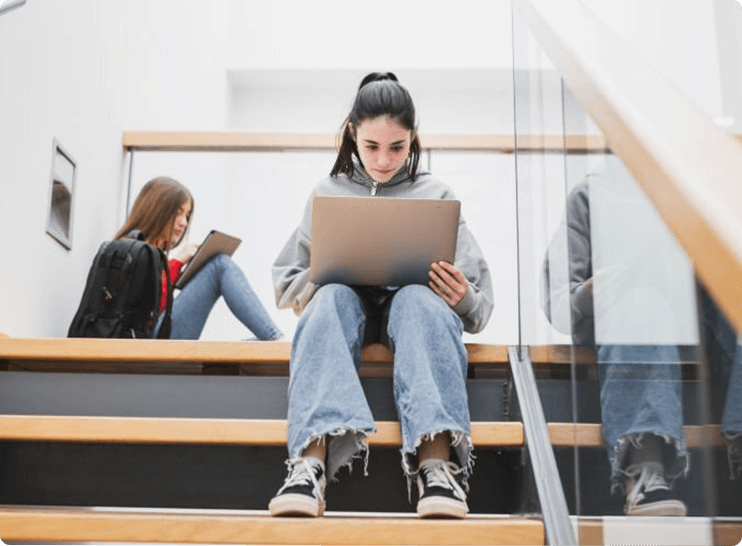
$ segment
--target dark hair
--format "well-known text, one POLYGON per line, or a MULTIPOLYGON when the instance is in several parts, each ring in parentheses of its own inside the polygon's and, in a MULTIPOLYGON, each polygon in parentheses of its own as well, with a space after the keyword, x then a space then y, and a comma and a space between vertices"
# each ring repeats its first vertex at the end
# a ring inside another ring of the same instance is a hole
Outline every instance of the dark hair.
MULTIPOLYGON (((139 229, 150 244, 155 244, 157 239, 165 235, 167 239, 167 250, 170 246, 170 237, 167 235, 172 233, 175 219, 180 208, 190 200, 191 206, 191 217, 195 204, 191 194, 187 188, 179 182, 171 178, 165 177, 157 177, 147 182, 142 188, 138 195, 124 224, 115 235, 116 240, 125 236, 133 229, 139 229)), ((187 227, 179 240, 177 245, 186 233, 187 227)))
POLYGON ((334 177, 341 173, 351 177, 354 172, 353 155, 360 161, 357 147, 350 126, 358 127, 363 121, 383 116, 387 116, 412 132, 409 156, 406 164, 408 176, 413 180, 417 177, 421 149, 417 131, 417 127, 414 103, 407 89, 400 84, 395 74, 391 72, 374 72, 365 76, 360 85, 351 110, 344 122, 339 138, 338 155, 330 174, 334 177))

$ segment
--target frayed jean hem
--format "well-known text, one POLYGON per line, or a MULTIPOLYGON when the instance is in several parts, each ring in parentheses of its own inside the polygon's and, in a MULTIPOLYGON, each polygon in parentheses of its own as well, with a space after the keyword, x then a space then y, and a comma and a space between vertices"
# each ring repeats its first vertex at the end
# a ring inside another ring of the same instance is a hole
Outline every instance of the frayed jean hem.
POLYGON ((730 474, 730 479, 734 480, 738 478, 742 477, 742 432, 731 433, 727 432, 722 434, 726 443, 730 474))
POLYGON ((627 471, 630 448, 642 449, 645 438, 650 435, 662 439, 664 444, 671 447, 673 451, 673 456, 663 456, 663 465, 665 469, 665 477, 670 486, 679 477, 688 475, 690 465, 690 460, 688 452, 682 442, 678 439, 666 434, 654 432, 637 432, 628 434, 618 439, 613 450, 613 455, 610 459, 611 469, 611 494, 618 490, 625 491, 625 486, 631 476, 627 471))
POLYGON ((451 437, 451 441, 450 445, 453 449, 464 477, 463 482, 465 489, 468 490, 468 479, 471 475, 473 469, 475 458, 473 451, 473 444, 470 435, 463 431, 447 430, 444 429, 424 434, 419 437, 412 448, 404 447, 401 450, 403 471, 407 480, 408 492, 408 498, 410 495, 412 483, 417 477, 417 462, 416 458, 417 452, 422 443, 426 441, 433 441, 438 434, 449 433, 451 437))
POLYGON ((351 471, 354 458, 364 458, 364 475, 368 475, 368 461, 369 455, 368 436, 376 430, 359 430, 342 426, 323 433, 312 433, 302 445, 291 455, 290 462, 300 458, 307 447, 316 441, 327 442, 327 458, 326 462, 328 481, 336 481, 338 472, 344 467, 351 471))

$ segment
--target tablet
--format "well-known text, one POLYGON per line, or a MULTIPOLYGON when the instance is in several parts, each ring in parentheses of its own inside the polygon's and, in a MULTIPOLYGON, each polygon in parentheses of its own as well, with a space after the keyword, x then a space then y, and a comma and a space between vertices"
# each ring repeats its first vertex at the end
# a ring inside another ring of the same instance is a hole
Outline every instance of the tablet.
POLYGON ((310 263, 310 280, 317 284, 340 283, 348 285, 399 286, 410 284, 428 284, 430 266, 435 261, 447 261, 454 264, 461 202, 454 200, 366 197, 329 197, 319 196, 314 198, 312 206, 312 233, 310 263))
POLYGON ((190 261, 185 264, 180 275, 174 285, 175 288, 182 289, 198 271, 205 264, 213 257, 218 254, 224 254, 231 256, 240 244, 241 239, 216 230, 211 230, 202 243, 190 261))

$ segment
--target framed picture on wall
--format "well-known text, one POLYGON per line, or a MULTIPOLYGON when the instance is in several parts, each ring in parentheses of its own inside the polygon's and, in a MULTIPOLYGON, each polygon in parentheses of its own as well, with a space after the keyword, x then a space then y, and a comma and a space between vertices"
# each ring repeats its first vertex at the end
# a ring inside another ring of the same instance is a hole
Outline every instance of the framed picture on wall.
POLYGON ((76 164, 70 155, 62 147, 56 139, 53 140, 53 147, 49 211, 46 232, 68 250, 72 248, 72 223, 74 204, 74 191, 76 171, 76 164))

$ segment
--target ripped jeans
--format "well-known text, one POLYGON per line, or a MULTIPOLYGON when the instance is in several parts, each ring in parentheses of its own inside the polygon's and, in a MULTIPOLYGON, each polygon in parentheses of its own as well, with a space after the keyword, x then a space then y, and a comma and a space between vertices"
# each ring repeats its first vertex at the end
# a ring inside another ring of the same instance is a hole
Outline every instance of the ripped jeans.
POLYGON ((677 346, 670 345, 634 345, 606 344, 597 346, 603 436, 611 466, 612 489, 622 487, 627 478, 626 471, 628 466, 631 447, 641 448, 646 435, 652 434, 664 440, 661 451, 667 479, 671 481, 689 470, 689 459, 683 432, 682 379, 677 346))
MULTIPOLYGON (((174 299, 172 313, 171 339, 199 339, 211 311, 218 299, 222 296, 234 316, 260 340, 273 340, 283 335, 267 312, 239 266, 228 255, 220 254, 213 258, 197 272, 174 299)), ((161 326, 164 312, 158 320, 157 331, 161 326)))
POLYGON ((288 451, 291 460, 298 458, 310 442, 327 437, 327 474, 332 480, 341 467, 350 467, 353 458, 365 456, 368 461, 368 436, 375 432, 375 423, 358 375, 362 346, 374 341, 386 342, 394 356, 394 395, 402 436, 402 464, 408 480, 416 471, 415 453, 421 442, 445 431, 450 431, 453 449, 467 477, 471 469, 470 421, 465 381, 467 373, 467 354, 462 339, 463 323, 447 304, 426 286, 411 285, 395 290, 357 288, 331 283, 319 289, 301 315, 292 344, 288 393, 288 451))
MULTIPOLYGON (((690 463, 683 433, 682 378, 678 348, 671 345, 642 346, 630 345, 599 345, 597 349, 601 387, 601 407, 604 438, 612 468, 612 487, 623 486, 630 447, 641 447, 648 434, 661 438, 661 451, 667 479, 671 481, 688 472, 690 463)), ((727 446, 731 479, 742 476, 742 349, 737 334, 711 298, 699 284, 699 295, 702 348, 712 376, 716 381, 710 385, 717 390, 710 394, 721 401, 721 431, 727 446)))

